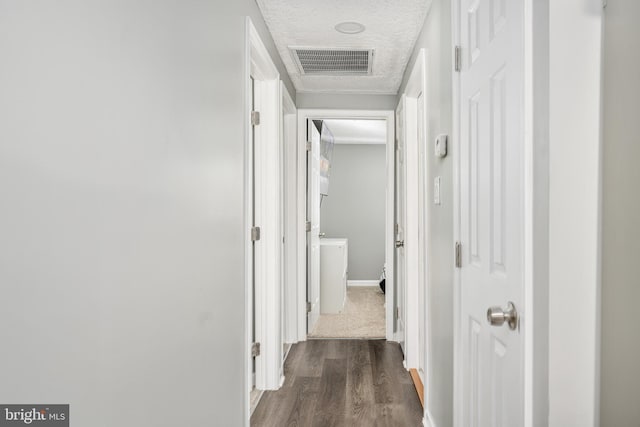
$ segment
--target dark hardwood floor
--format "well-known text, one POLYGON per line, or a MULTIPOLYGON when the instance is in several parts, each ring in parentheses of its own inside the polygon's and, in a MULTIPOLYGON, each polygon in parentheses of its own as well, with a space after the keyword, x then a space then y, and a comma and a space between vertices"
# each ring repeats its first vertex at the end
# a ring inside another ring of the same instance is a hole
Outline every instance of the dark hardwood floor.
POLYGON ((293 346, 285 364, 285 382, 281 390, 265 392, 251 419, 251 427, 295 427, 365 426, 416 427, 422 425, 422 408, 409 373, 403 368, 401 351, 398 345, 381 340, 310 340, 293 346))

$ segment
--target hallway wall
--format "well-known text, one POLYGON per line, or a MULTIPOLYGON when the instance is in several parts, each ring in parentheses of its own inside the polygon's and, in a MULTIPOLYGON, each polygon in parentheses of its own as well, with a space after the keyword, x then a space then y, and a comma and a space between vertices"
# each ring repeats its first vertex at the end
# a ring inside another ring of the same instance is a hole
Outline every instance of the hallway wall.
POLYGON ((321 231, 325 232, 327 237, 345 237, 349 239, 348 268, 348 280, 375 280, 379 279, 385 260, 385 245, 386 157, 386 144, 335 144, 331 164, 329 195, 323 199, 321 209, 321 231))
POLYGON ((637 401, 640 390, 640 330, 637 319, 637 304, 640 299, 640 280, 638 276, 637 257, 640 252, 640 229, 637 222, 640 217, 640 169, 637 164, 640 157, 640 146, 637 135, 637 101, 640 97, 640 53, 637 48, 637 42, 640 38, 640 29, 637 24, 637 18, 640 14, 640 2, 633 0, 609 1, 604 15, 603 84, 603 183, 602 270, 601 405, 600 426, 625 426, 640 425, 640 406, 637 401))
POLYGON ((453 150, 457 149, 457 141, 451 141, 452 123, 452 103, 451 0, 434 0, 406 70, 400 94, 402 93, 420 48, 427 49, 427 86, 428 119, 427 152, 429 172, 426 185, 430 233, 432 238, 429 244, 429 288, 430 298, 429 305, 430 317, 427 321, 431 328, 432 334, 431 348, 433 352, 432 358, 427 368, 428 383, 431 388, 426 392, 427 406, 431 411, 430 416, 434 425, 443 426, 453 425, 453 322, 451 322, 451 307, 453 307, 453 167, 453 150), (437 134, 446 134, 450 137, 448 155, 444 158, 436 158, 434 154, 434 141, 437 134), (436 176, 441 176, 441 205, 433 205, 433 183, 436 176))
POLYGON ((18 1, 0 0, 0 94, 0 281, 1 403, 70 403, 72 426, 158 427, 219 425, 242 426, 244 417, 245 291, 243 225, 244 187, 244 101, 245 15, 251 15, 263 37, 268 35, 253 0, 227 2, 99 0, 18 1))
POLYGON ((366 110, 394 110, 397 103, 396 95, 355 94, 308 93, 307 93, 297 93, 297 107, 303 109, 343 109, 366 110))
POLYGON ((549 172, 549 410, 548 426, 585 427, 598 425, 599 378, 600 234, 601 95, 602 39, 602 0, 564 0, 549 2, 549 145, 550 149, 549 172))

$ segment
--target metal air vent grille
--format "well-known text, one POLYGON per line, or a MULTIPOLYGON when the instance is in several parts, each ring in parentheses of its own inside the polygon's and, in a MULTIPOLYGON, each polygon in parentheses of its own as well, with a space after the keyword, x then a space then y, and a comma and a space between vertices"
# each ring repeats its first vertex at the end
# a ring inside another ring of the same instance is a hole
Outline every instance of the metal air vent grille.
POLYGON ((294 60, 295 60, 301 73, 305 75, 367 75, 371 74, 372 66, 373 49, 337 49, 325 48, 321 49, 311 48, 291 48, 294 60))

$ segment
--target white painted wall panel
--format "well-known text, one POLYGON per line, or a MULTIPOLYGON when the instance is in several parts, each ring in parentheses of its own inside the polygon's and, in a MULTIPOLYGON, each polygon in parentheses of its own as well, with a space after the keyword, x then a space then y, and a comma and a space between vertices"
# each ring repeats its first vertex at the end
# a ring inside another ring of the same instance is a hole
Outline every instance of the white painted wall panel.
POLYGON ((0 0, 0 94, 0 337, 2 344, 0 401, 4 403, 70 403, 73 426, 237 426, 243 425, 244 331, 244 247, 243 243, 244 87, 243 75, 245 16, 252 15, 264 38, 266 31, 255 2, 139 1, 84 1, 74 0, 17 2, 0 0))
POLYGON ((431 413, 432 421, 438 426, 453 425, 453 325, 451 314, 453 303, 453 154, 459 144, 455 141, 449 140, 449 152, 446 158, 437 158, 434 154, 434 141, 437 134, 452 134, 452 95, 451 4, 451 0, 434 0, 416 44, 401 86, 401 94, 404 89, 417 54, 421 48, 427 48, 427 108, 428 114, 427 157, 429 173, 426 186, 427 194, 425 199, 429 207, 428 215, 431 237, 430 241, 428 266, 430 289, 429 320, 433 341, 430 345, 432 360, 427 368, 431 374, 430 384, 433 388, 425 393, 431 413), (436 176, 440 176, 440 205, 433 205, 433 183, 436 176))
POLYGON ((366 110, 394 110, 397 104, 397 97, 394 95, 378 95, 356 94, 340 94, 310 93, 297 93, 296 103, 298 108, 315 109, 343 109, 366 110))
POLYGON ((549 224, 550 232, 549 275, 549 427, 594 426, 598 424, 599 338, 599 294, 600 272, 599 245, 600 143, 602 2, 598 0, 565 0, 558 2, 550 2, 549 16, 550 22, 550 101, 550 187, 549 224))

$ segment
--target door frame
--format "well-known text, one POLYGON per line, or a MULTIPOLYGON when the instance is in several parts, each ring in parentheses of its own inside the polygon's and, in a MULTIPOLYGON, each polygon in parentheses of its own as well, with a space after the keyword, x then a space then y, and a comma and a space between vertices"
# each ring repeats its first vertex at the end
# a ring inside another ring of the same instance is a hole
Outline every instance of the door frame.
MULTIPOLYGON (((424 369, 423 388, 428 391, 431 387, 432 377, 429 372, 429 367, 432 338, 429 310, 430 288, 428 268, 430 231, 429 225, 430 204, 427 197, 429 171, 428 170, 427 151, 431 146, 426 139, 429 134, 428 119, 429 115, 428 104, 427 65, 428 51, 422 47, 418 53, 400 101, 403 105, 404 117, 405 159, 412 159, 405 161, 405 200, 406 206, 405 221, 405 290, 406 300, 404 317, 405 321, 405 344, 406 348, 405 361, 406 369, 414 368, 419 371, 420 363, 424 369), (421 122, 423 141, 419 141, 418 125, 420 121, 418 117, 419 105, 420 101, 423 114, 421 122), (421 340, 424 346, 423 361, 419 360, 421 340), (419 298, 421 281, 424 288, 423 299, 419 298), (423 155, 420 155, 420 144, 425 144, 423 155), (420 203, 421 191, 423 200, 422 206, 420 203), (419 229, 424 230, 420 238, 419 229), (422 327, 422 337, 419 331, 422 327)), ((425 399, 424 408, 424 425, 430 425, 432 418, 430 414, 429 399, 425 399)))
POLYGON ((305 147, 298 150, 298 219, 297 223, 298 239, 298 341, 307 341, 306 283, 307 279, 306 254, 306 233, 305 229, 306 219, 306 123, 308 119, 314 120, 329 119, 372 119, 387 120, 386 169, 385 238, 386 290, 385 299, 386 303, 385 310, 386 340, 394 341, 393 326, 394 297, 393 293, 395 237, 394 232, 394 181, 395 167, 394 163, 395 139, 394 110, 351 110, 329 109, 298 109, 298 148, 305 147))
MULTIPOLYGON (((395 194, 394 203, 395 215, 394 228, 394 235, 397 240, 399 232, 395 228, 395 225, 400 223, 400 219, 398 215, 398 205, 402 204, 402 232, 403 246, 406 237, 406 143, 405 96, 401 95, 395 111, 396 113, 396 132, 395 161, 394 165, 396 173, 394 187, 395 194), (397 165, 400 154, 402 157, 402 166, 403 176, 400 178, 397 165), (400 202, 398 189, 399 181, 403 184, 402 189, 404 199, 400 202), (399 155, 399 148, 402 144, 402 150, 399 155), (403 130, 401 135, 399 129, 403 130)), ((394 309, 396 313, 396 317, 395 321, 396 327, 394 331, 396 341, 400 343, 403 354, 403 364, 406 369, 406 352, 407 354, 406 339, 407 333, 406 326, 407 288, 406 265, 406 252, 403 247, 403 261, 401 270, 398 261, 398 254, 397 249, 394 253, 394 275, 395 282, 394 293, 401 287, 397 280, 400 269, 403 273, 402 278, 402 305, 397 294, 394 300, 394 309), (400 331, 398 326, 402 321, 402 330, 400 331)))
POLYGON ((245 25, 245 139, 245 208, 244 212, 245 228, 244 232, 245 254, 245 348, 244 355, 246 363, 244 404, 246 425, 250 423, 250 392, 252 388, 252 360, 251 353, 252 341, 253 307, 252 279, 255 273, 256 342, 260 342, 260 356, 255 358, 256 374, 255 380, 256 388, 260 390, 278 389, 283 381, 282 373, 281 319, 280 303, 281 269, 280 245, 281 240, 280 219, 280 199, 266 196, 279 193, 281 140, 280 135, 281 98, 280 87, 280 75, 250 18, 246 17, 245 25), (252 213, 255 208, 256 226, 261 227, 261 236, 255 247, 255 260, 253 254, 253 242, 251 237, 252 213), (251 104, 254 96, 254 109, 260 112, 260 125, 253 130, 256 141, 252 145, 251 104), (255 176, 260 175, 260 180, 253 189, 254 167, 252 163, 255 145, 255 176), (253 205, 253 191, 260 200, 253 205), (255 79, 253 92, 250 78, 255 79))
MULTIPOLYGON (((524 304, 520 314, 521 330, 523 334, 524 402, 523 425, 528 427, 547 422, 549 393, 548 386, 548 300, 543 296, 548 295, 548 225, 548 133, 545 139, 545 120, 548 120, 549 108, 544 96, 534 97, 534 91, 543 93, 546 82, 543 76, 547 70, 539 45, 534 53, 534 43, 544 44, 543 35, 534 33, 534 25, 545 24, 538 28, 548 28, 548 19, 542 10, 534 10, 534 0, 524 0, 524 6, 524 110, 523 118, 524 140, 523 156, 524 178, 524 225, 523 292, 524 304)), ((461 240, 461 224, 460 179, 461 161, 459 149, 459 140, 461 133, 461 82, 460 73, 455 71, 455 54, 451 65, 452 75, 453 118, 452 137, 454 209, 454 243, 461 240)), ((463 415, 463 399, 462 376, 463 370, 461 308, 461 270, 454 267, 454 305, 453 310, 454 334, 454 426, 462 427, 463 415)), ((461 0, 453 0, 452 5, 452 47, 461 46, 459 15, 463 12, 461 8, 461 0)), ((464 66, 464 53, 461 57, 464 66)))
POLYGON ((284 259, 283 294, 284 334, 283 343, 297 343, 297 299, 298 287, 296 286, 298 270, 297 249, 298 245, 297 232, 297 162, 298 148, 297 139, 297 108, 285 85, 281 81, 282 116, 281 127, 281 133, 283 141, 284 159, 283 169, 284 173, 285 209, 283 213, 284 229, 283 228, 285 254, 284 259))

